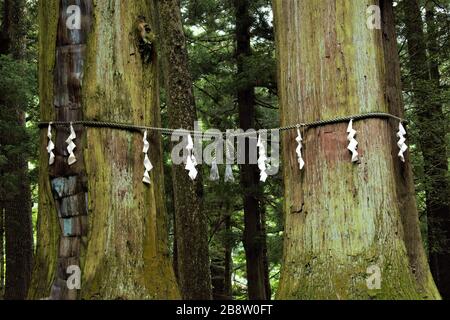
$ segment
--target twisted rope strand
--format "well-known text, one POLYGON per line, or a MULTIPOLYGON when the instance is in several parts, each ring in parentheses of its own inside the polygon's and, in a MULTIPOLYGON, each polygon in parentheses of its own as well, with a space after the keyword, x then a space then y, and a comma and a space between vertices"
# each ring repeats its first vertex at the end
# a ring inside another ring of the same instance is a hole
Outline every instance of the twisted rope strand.
MULTIPOLYGON (((95 128, 106 128, 129 131, 135 132, 150 131, 156 131, 164 135, 168 136, 179 130, 180 133, 190 134, 196 137, 218 137, 218 134, 208 133, 200 131, 154 127, 137 125, 121 123, 100 121, 74 121, 72 122, 39 122, 38 127, 42 129, 47 128, 49 124, 56 127, 69 127, 71 124, 75 126, 83 126, 95 128)), ((394 119, 406 124, 406 120, 388 113, 378 112, 371 112, 368 113, 350 116, 344 116, 326 120, 320 120, 308 123, 304 123, 269 129, 262 129, 258 132, 267 132, 271 130, 279 131, 281 132, 301 128, 310 128, 351 121, 349 120, 357 121, 371 118, 394 119)), ((251 138, 256 132, 238 133, 231 134, 227 132, 221 132, 222 138, 231 137, 247 137, 251 138)))

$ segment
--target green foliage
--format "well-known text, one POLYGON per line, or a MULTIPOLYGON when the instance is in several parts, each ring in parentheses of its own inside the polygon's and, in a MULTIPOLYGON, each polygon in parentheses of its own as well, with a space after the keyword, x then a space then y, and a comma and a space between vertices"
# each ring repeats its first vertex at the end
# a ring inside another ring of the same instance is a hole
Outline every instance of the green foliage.
MULTIPOLYGON (((237 90, 250 84, 255 86, 257 110, 256 115, 256 129, 276 127, 279 125, 279 118, 276 93, 276 67, 270 1, 251 1, 251 33, 252 55, 244 60, 244 73, 237 77, 237 58, 235 52, 235 17, 233 1, 229 0, 213 1, 207 0, 182 1, 183 7, 182 11, 188 43, 191 73, 193 78, 198 115, 206 130, 213 127, 223 131, 233 128, 238 128, 237 90)), ((210 222, 211 256, 223 255, 223 247, 230 247, 233 251, 233 298, 238 299, 246 299, 246 267, 245 254, 242 242, 244 225, 243 201, 242 197, 244 193, 238 179, 238 166, 234 168, 236 181, 232 183, 223 183, 224 168, 221 168, 221 182, 208 182, 210 168, 203 166, 205 189, 204 205, 210 222), (226 217, 231 217, 231 228, 225 228, 224 221, 226 217)), ((260 198, 266 216, 268 252, 272 286, 274 290, 277 286, 282 250, 282 183, 280 175, 271 178, 271 182, 266 184, 260 198)))
MULTIPOLYGON (((417 80, 423 75, 415 73, 408 64, 409 56, 406 36, 405 23, 406 19, 403 8, 404 2, 399 2, 396 8, 397 28, 399 39, 399 53, 401 61, 402 80, 406 113, 406 117, 410 123, 408 127, 408 138, 415 182, 417 200, 424 242, 429 252, 437 248, 428 248, 428 225, 426 213, 427 205, 427 190, 431 189, 432 183, 443 179, 449 179, 450 172, 433 170, 434 175, 426 174, 424 168, 424 155, 420 142, 424 135, 430 135, 430 140, 437 142, 432 147, 436 153, 444 153, 449 160, 450 140, 448 126, 450 118, 450 45, 450 1, 446 0, 439 1, 421 1, 421 9, 424 14, 422 18, 424 24, 425 40, 427 44, 427 64, 435 63, 438 67, 440 80, 438 85, 429 74, 430 80, 417 80), (428 105, 438 105, 442 107, 443 117, 428 116, 432 120, 425 122, 418 116, 427 111, 428 105), (431 26, 425 14, 427 5, 433 6, 435 15, 431 26), (434 136, 434 130, 425 130, 422 128, 444 128, 440 131, 448 132, 445 138, 434 136), (426 96, 426 105, 418 105, 415 100, 415 95, 426 96), (436 48, 430 47, 430 41, 435 41, 436 48)), ((450 201, 443 195, 438 195, 434 201, 441 202, 450 201)), ((428 71, 428 66, 423 66, 416 69, 428 71)))
POLYGON ((0 140, 0 169, 1 175, 0 192, 8 199, 8 195, 15 192, 16 180, 18 178, 8 172, 8 165, 11 159, 16 159, 19 155, 23 155, 27 158, 35 156, 36 142, 33 126, 25 127, 22 122, 27 120, 21 118, 21 114, 34 115, 37 103, 36 96, 36 64, 25 61, 19 61, 15 60, 10 56, 0 55, 0 74, 2 74, 0 81, 0 131, 1 135, 0 140), (21 144, 16 144, 18 140, 21 144))

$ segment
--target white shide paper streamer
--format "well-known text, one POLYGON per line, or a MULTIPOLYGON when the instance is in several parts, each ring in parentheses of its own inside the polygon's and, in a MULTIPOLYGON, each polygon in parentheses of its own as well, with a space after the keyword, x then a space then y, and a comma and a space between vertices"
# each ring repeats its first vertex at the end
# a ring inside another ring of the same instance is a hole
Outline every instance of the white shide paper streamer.
POLYGON ((216 181, 220 180, 219 167, 218 169, 217 161, 215 159, 212 161, 211 168, 210 177, 210 181, 216 181))
POLYGON ((231 163, 226 165, 224 181, 227 182, 234 182, 235 180, 232 167, 231 163))
POLYGON ((153 168, 153 166, 149 158, 148 153, 150 146, 150 145, 147 138, 148 134, 146 130, 144 133, 143 141, 144 147, 143 145, 144 161, 144 167, 145 169, 143 178, 143 182, 146 184, 150 184, 151 182, 150 176, 150 172, 153 168))
POLYGON ((67 150, 69 154, 68 161, 68 165, 70 166, 77 162, 76 155, 75 157, 74 150, 75 150, 77 146, 75 145, 74 141, 77 137, 72 123, 70 125, 70 134, 67 140, 66 141, 67 146, 68 144, 67 150))
POLYGON ((48 135, 47 133, 48 138, 48 142, 47 151, 49 155, 49 164, 50 166, 54 164, 55 160, 55 155, 53 151, 55 149, 55 145, 52 140, 52 123, 50 123, 48 127, 48 135))
POLYGON ((353 129, 353 120, 351 120, 348 127, 347 131, 348 135, 347 140, 350 142, 348 148, 347 148, 352 154, 352 162, 357 162, 359 159, 359 155, 357 151, 358 143, 356 139, 355 139, 357 132, 357 131, 353 129))
POLYGON ((301 133, 299 129, 297 129, 297 133, 298 135, 296 139, 296 140, 298 144, 296 151, 298 157, 298 161, 300 170, 304 169, 305 163, 302 156, 302 150, 303 146, 302 143, 303 139, 301 135, 301 133))
POLYGON ((267 160, 266 149, 263 142, 262 141, 261 135, 260 133, 258 140, 257 146, 259 149, 258 167, 260 171, 260 180, 261 182, 265 182, 268 178, 266 162, 267 160))
POLYGON ((405 157, 404 155, 405 153, 408 149, 408 147, 406 143, 406 138, 405 136, 407 133, 405 129, 402 124, 401 122, 399 125, 399 131, 397 134, 397 138, 398 136, 399 140, 397 144, 400 150, 398 155, 402 162, 405 162, 405 157))
POLYGON ((189 133, 188 138, 188 144, 186 148, 188 152, 185 169, 189 171, 189 176, 191 180, 195 180, 198 174, 198 172, 196 168, 197 164, 196 157, 195 159, 194 152, 194 145, 193 140, 191 135, 189 133))
POLYGON ((232 162, 234 162, 234 146, 231 142, 227 140, 226 143, 226 148, 225 153, 226 151, 226 157, 227 161, 226 162, 226 166, 224 180, 226 183, 229 182, 231 183, 235 181, 233 170, 232 166, 233 166, 232 162))

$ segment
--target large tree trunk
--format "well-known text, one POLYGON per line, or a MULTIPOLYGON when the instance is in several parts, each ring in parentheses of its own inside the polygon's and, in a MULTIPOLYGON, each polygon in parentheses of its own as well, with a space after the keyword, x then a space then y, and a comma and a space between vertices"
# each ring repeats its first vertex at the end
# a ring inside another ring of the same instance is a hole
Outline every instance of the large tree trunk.
MULTIPOLYGON (((65 140, 69 137, 67 127, 56 130, 56 163, 49 167, 47 153, 42 151, 40 156, 38 244, 30 298, 75 299, 170 299, 179 297, 178 291, 169 256, 163 194, 162 159, 160 137, 157 132, 149 132, 150 150, 149 154, 154 167, 151 173, 151 186, 142 184, 143 171, 142 135, 135 132, 77 126, 76 155, 78 161, 72 166, 68 166, 65 140), (81 291, 67 290, 67 265, 78 265, 81 269, 81 291)), ((153 23, 154 2, 141 0, 123 2, 119 0, 107 1, 77 0, 76 4, 81 10, 81 30, 68 30, 66 23, 72 11, 68 7, 73 1, 42 0, 39 10, 41 36, 39 64, 41 119, 47 121, 99 120, 160 127, 158 89, 158 64, 150 45, 145 46, 138 30, 138 22, 153 23)), ((41 131, 41 151, 47 145, 46 130, 41 131)))
MULTIPOLYGON (((283 147, 285 190, 285 225, 283 265, 278 296, 283 299, 414 299, 439 297, 432 281, 424 287, 416 280, 410 264, 402 221, 405 205, 400 205, 395 168, 399 159, 392 157, 394 130, 385 119, 370 119, 354 123, 359 143, 360 163, 351 163, 346 131, 347 123, 324 126, 307 130, 304 134, 304 156, 306 164, 304 171, 300 172, 296 155, 296 132, 288 132, 283 138, 283 147), (371 290, 367 284, 367 268, 377 266, 381 272, 381 289, 371 290)), ((389 112, 389 108, 384 95, 387 57, 384 53, 382 31, 366 27, 366 8, 374 3, 368 0, 360 1, 323 0, 316 2, 286 0, 274 0, 274 6, 279 65, 279 87, 283 126, 373 111, 389 112)))
MULTIPOLYGON (((32 211, 30 183, 28 175, 28 168, 27 149, 10 153, 5 169, 13 181, 13 188, 8 190, 0 199, 2 214, 4 218, 6 264, 5 283, 5 291, 4 298, 11 300, 25 299, 30 285, 33 253, 33 244, 31 210, 32 211)), ((5 45, 1 54, 10 54, 16 60, 22 59, 25 53, 25 8, 26 4, 24 0, 13 1, 5 0, 3 21, 2 36, 5 45)), ((9 109, 8 120, 8 132, 1 132, 1 144, 20 148, 22 142, 25 137, 25 106, 5 106, 9 109)))
MULTIPOLYGON (((202 207, 203 197, 203 187, 201 175, 193 183, 182 165, 173 165, 173 172, 174 203, 175 211, 175 228, 178 277, 181 292, 184 299, 193 300, 202 300, 211 299, 211 281, 208 245, 208 224, 205 213, 202 207)), ((169 124, 173 128, 180 128, 192 130, 197 119, 195 102, 193 94, 192 82, 189 70, 186 41, 182 24, 179 0, 168 0, 166 1, 158 1, 161 40, 162 44, 162 54, 165 84, 168 101, 169 124)))
POLYGON ((406 0, 403 4, 404 8, 406 36, 408 44, 410 78, 413 91, 414 107, 419 133, 419 144, 422 152, 425 181, 426 205, 426 210, 428 225, 428 240, 430 267, 443 298, 450 299, 450 211, 449 200, 450 196, 446 137, 448 125, 442 109, 442 105, 436 97, 439 93, 440 81, 439 67, 437 57, 436 33, 433 18, 433 11, 427 10, 428 44, 424 32, 424 24, 422 18, 422 14, 418 0, 406 0), (429 47, 430 59, 427 55, 427 45, 429 47))
MULTIPOLYGON (((261 219, 259 173, 257 165, 245 164, 241 166, 241 184, 244 196, 244 245, 246 256, 247 284, 248 290, 248 296, 250 300, 266 300, 270 298, 267 289, 266 281, 268 278, 268 270, 265 261, 265 235, 263 232, 264 228, 261 219)), ((240 128, 244 130, 254 129, 255 117, 255 88, 245 79, 246 69, 246 59, 251 55, 250 30, 252 23, 249 10, 249 1, 235 0, 236 20, 236 52, 238 71, 239 85, 237 91, 237 99, 239 111, 239 118, 240 128)), ((246 163, 249 163, 249 139, 246 139, 246 163)))

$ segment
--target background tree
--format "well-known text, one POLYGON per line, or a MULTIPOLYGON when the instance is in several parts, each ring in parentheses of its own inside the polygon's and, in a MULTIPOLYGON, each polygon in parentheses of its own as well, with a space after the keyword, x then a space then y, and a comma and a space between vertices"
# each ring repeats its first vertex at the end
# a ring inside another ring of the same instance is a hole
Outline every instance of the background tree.
MULTIPOLYGON (((285 234, 283 266, 278 295, 283 299, 301 298, 364 299, 398 299, 439 298, 438 292, 431 280, 423 285, 418 283, 411 268, 401 219, 403 205, 399 207, 394 166, 397 159, 392 156, 394 128, 386 120, 370 119, 354 124, 358 134, 360 161, 352 165, 347 149, 346 130, 347 124, 330 125, 308 130, 304 133, 306 170, 299 172, 295 151, 295 133, 286 134, 283 139, 285 194, 285 234), (380 290, 370 290, 366 283, 366 269, 374 264, 381 269, 382 285, 380 290)), ((380 30, 366 28, 366 8, 373 3, 368 1, 348 2, 330 0, 317 3, 290 1, 274 1, 279 73, 279 89, 283 125, 306 122, 373 111, 389 111, 384 94, 385 66, 389 58, 383 51, 383 38, 380 30)), ((383 7, 392 3, 382 1, 383 7)))
MULTIPOLYGON (((240 127, 240 112, 243 117, 249 119, 245 111, 245 105, 239 103, 238 91, 242 92, 254 89, 254 111, 250 119, 255 129, 278 126, 278 113, 276 99, 276 92, 273 32, 271 21, 270 1, 252 1, 246 3, 248 20, 245 25, 249 30, 243 34, 239 31, 240 37, 245 36, 250 42, 251 54, 237 54, 237 27, 235 2, 226 0, 222 1, 201 0, 203 1, 182 1, 185 5, 184 18, 189 46, 190 65, 194 83, 195 94, 199 115, 205 128, 217 128, 223 130, 240 127), (242 70, 237 70, 240 63, 242 70)), ((255 225, 253 230, 261 233, 258 241, 260 257, 264 237, 267 233, 267 254, 271 285, 276 290, 281 252, 281 239, 280 232, 282 228, 280 176, 275 176, 257 190, 253 188, 244 188, 239 178, 235 182, 221 183, 205 181, 205 205, 210 221, 210 249, 212 260, 212 275, 215 297, 227 296, 221 289, 228 287, 227 283, 233 283, 233 297, 237 299, 246 299, 249 295, 248 289, 250 285, 247 275, 247 258, 244 243, 244 199, 252 199, 259 203, 258 211, 263 215, 255 221, 266 217, 267 231, 255 225)), ((209 175, 209 168, 205 166, 205 174, 209 175)), ((260 288, 265 285, 254 284, 260 288)))
POLYGON ((423 158, 423 182, 425 194, 426 214, 428 225, 428 246, 430 267, 439 289, 444 298, 450 298, 450 210, 449 201, 450 197, 447 144, 446 138, 448 131, 448 117, 444 115, 442 102, 443 94, 440 77, 440 66, 437 22, 435 22, 435 3, 427 1, 426 12, 426 20, 427 34, 425 34, 425 26, 422 16, 422 9, 418 0, 405 0, 402 4, 405 27, 404 32, 407 42, 407 48, 409 60, 407 65, 409 73, 407 80, 412 96, 414 122, 416 122, 418 134, 417 139, 423 158))
MULTIPOLYGON (((257 165, 245 164, 240 166, 240 172, 242 188, 244 193, 243 203, 244 211, 244 246, 246 254, 246 265, 249 299, 256 300, 261 300, 270 299, 270 288, 265 249, 266 243, 266 236, 263 232, 264 228, 263 214, 260 205, 260 199, 259 170, 257 165)), ((246 59, 252 54, 250 29, 252 25, 252 18, 250 14, 250 2, 237 0, 234 1, 236 20, 236 55, 238 75, 237 76, 237 100, 239 116, 239 127, 245 131, 251 129, 255 129, 255 91, 254 84, 249 82, 246 75, 252 71, 248 70, 253 66, 248 64, 246 59)), ((246 163, 249 163, 249 149, 250 141, 246 138, 246 163)))
POLYGON ((1 152, 0 165, 1 178, 0 207, 0 226, 2 277, 3 281, 3 231, 5 231, 5 242, 6 265, 4 299, 22 299, 26 297, 31 277, 33 250, 31 207, 31 191, 28 170, 28 160, 32 147, 26 127, 26 112, 33 103, 33 89, 34 75, 33 68, 25 60, 27 52, 27 31, 26 4, 25 0, 14 1, 4 0, 2 8, 2 22, 0 54, 10 56, 0 56, 2 79, 0 85, 0 104, 1 108, 0 133, 0 148, 1 152))
MULTIPOLYGON (((188 175, 183 164, 172 166, 172 174, 174 217, 174 239, 176 251, 176 269, 181 292, 184 299, 193 300, 211 299, 211 283, 208 238, 208 225, 203 205, 203 189, 202 174, 193 182, 188 175)), ((181 11, 178 0, 158 1, 161 42, 161 49, 164 74, 167 109, 170 128, 182 128, 188 130, 194 130, 194 124, 197 120, 197 115, 188 61, 188 56, 185 37, 181 17, 181 11)))

